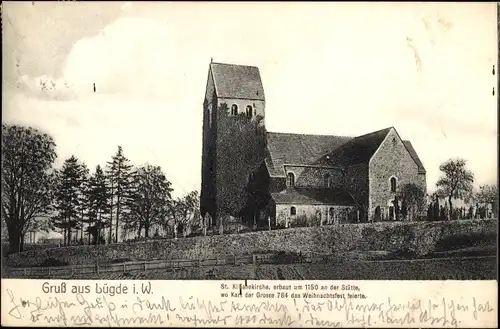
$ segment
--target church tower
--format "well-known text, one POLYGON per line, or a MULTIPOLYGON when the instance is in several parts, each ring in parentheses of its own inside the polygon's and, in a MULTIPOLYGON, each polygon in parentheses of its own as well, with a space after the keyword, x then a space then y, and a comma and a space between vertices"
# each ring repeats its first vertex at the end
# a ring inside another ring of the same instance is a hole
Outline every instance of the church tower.
POLYGON ((261 123, 264 124, 265 114, 265 96, 259 70, 257 67, 251 66, 228 64, 211 62, 209 66, 207 82, 203 106, 202 176, 200 199, 200 208, 202 217, 207 214, 212 218, 211 225, 216 225, 216 218, 218 218, 217 206, 218 202, 217 195, 217 177, 223 173, 217 173, 217 128, 217 110, 225 103, 229 115, 239 115, 243 114, 252 120, 261 117, 261 123))

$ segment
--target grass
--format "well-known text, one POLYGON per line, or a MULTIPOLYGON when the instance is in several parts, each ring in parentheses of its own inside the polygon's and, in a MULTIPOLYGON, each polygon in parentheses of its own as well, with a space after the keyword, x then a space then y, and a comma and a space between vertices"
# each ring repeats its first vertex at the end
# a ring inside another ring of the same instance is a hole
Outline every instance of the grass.
POLYGON ((125 280, 237 280, 243 279, 284 280, 491 280, 496 279, 496 261, 495 257, 485 258, 409 261, 350 261, 332 262, 324 264, 298 264, 260 265, 255 268, 251 265, 208 267, 171 270, 152 270, 129 273, 105 273, 99 274, 71 275, 51 276, 50 279, 125 280))

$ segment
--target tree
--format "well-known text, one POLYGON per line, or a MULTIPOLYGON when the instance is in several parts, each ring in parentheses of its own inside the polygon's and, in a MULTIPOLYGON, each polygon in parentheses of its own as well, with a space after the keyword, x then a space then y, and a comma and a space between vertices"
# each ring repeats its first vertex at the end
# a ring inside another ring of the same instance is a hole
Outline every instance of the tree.
POLYGON ((29 233, 31 242, 35 242, 36 240, 36 233, 41 232, 45 232, 47 233, 54 229, 54 227, 49 217, 44 216, 42 217, 37 217, 33 220, 29 222, 29 224, 25 226, 25 232, 23 236, 27 233, 29 233))
POLYGON ((267 192, 259 190, 253 191, 254 195, 250 196, 250 191, 248 187, 250 175, 254 173, 264 161, 266 145, 266 133, 260 115, 252 120, 243 113, 233 116, 229 115, 227 104, 222 104, 217 111, 217 142, 216 147, 217 159, 216 166, 218 174, 216 178, 217 186, 217 220, 223 227, 225 218, 229 216, 240 217, 253 217, 264 207, 265 196, 259 198, 259 194, 263 194, 267 192), (249 204, 248 200, 264 200, 257 204, 249 204))
POLYGON ((188 234, 187 229, 193 227, 198 222, 200 217, 199 206, 199 197, 197 191, 192 191, 183 197, 177 200, 174 205, 175 209, 177 223, 176 227, 177 229, 177 233, 181 233, 185 236, 188 234))
POLYGON ((81 183, 79 187, 78 194, 78 202, 79 200, 78 208, 79 218, 78 229, 80 232, 80 241, 83 241, 84 229, 85 225, 88 211, 88 206, 86 198, 89 186, 89 170, 84 162, 80 163, 81 183))
POLYGON ((66 159, 60 171, 58 171, 57 180, 58 180, 56 192, 55 207, 57 211, 56 215, 52 217, 54 226, 63 230, 64 240, 64 244, 71 244, 72 230, 78 228, 81 222, 80 213, 80 207, 82 186, 84 182, 83 178, 85 173, 84 167, 73 154, 70 158, 66 159))
POLYGON ((481 185, 478 192, 475 194, 474 198, 477 202, 482 204, 487 207, 488 203, 492 205, 493 214, 498 217, 498 200, 499 196, 498 191, 498 186, 496 185, 491 185, 485 184, 487 185, 481 185))
POLYGON ((139 237, 143 228, 144 234, 148 239, 150 229, 153 225, 161 223, 162 219, 166 217, 169 204, 171 200, 171 193, 173 190, 169 182, 159 166, 154 166, 148 164, 138 169, 132 181, 132 194, 127 206, 130 210, 124 218, 125 224, 127 228, 131 228, 138 229, 139 237))
POLYGON ((128 205, 131 195, 131 185, 133 177, 132 166, 129 159, 124 156, 122 147, 118 146, 117 153, 112 158, 111 162, 108 162, 108 183, 111 188, 112 199, 111 208, 111 216, 110 218, 111 224, 109 232, 109 239, 111 242, 112 234, 113 209, 116 205, 115 236, 115 243, 118 242, 118 231, 120 223, 120 217, 122 213, 126 213, 128 210, 128 205))
POLYGON ((443 172, 444 176, 439 179, 435 185, 439 188, 438 193, 448 198, 449 210, 449 219, 452 219, 452 212, 453 210, 452 199, 464 198, 465 199, 470 197, 472 190, 472 184, 474 181, 474 174, 466 168, 466 160, 462 159, 451 159, 440 165, 439 169, 443 172))
POLYGON ((55 145, 52 137, 33 128, 14 125, 2 124, 2 183, 1 187, 2 201, 2 216, 6 224, 9 237, 9 246, 10 252, 18 252, 23 250, 24 235, 34 220, 39 217, 48 216, 51 209, 53 194, 54 174, 51 169, 56 158, 55 145))
POLYGON ((86 202, 88 209, 86 222, 88 223, 88 232, 93 238, 92 244, 101 243, 101 232, 107 227, 111 225, 108 216, 111 206, 110 202, 111 196, 108 188, 105 174, 100 165, 97 165, 94 174, 89 179, 88 187, 86 190, 86 202))
POLYGON ((417 185, 412 183, 407 183, 402 186, 399 193, 402 200, 402 207, 401 212, 404 218, 409 212, 411 215, 411 220, 415 219, 417 213, 419 213, 423 211, 425 207, 425 193, 423 189, 417 185))
POLYGON ((475 199, 480 203, 496 203, 498 200, 498 186, 496 185, 481 185, 478 192, 475 195, 475 199))

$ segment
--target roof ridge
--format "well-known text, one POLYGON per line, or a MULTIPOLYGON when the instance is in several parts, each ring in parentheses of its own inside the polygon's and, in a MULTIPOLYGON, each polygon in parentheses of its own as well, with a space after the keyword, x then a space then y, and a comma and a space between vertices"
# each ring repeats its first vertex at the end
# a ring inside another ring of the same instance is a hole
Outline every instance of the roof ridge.
POLYGON ((363 135, 356 136, 355 138, 359 138, 369 136, 373 134, 379 133, 385 130, 388 130, 392 128, 394 129, 396 129, 392 126, 385 128, 377 130, 378 131, 372 131, 374 132, 367 133, 363 135))
POLYGON ((257 68, 258 70, 258 66, 253 65, 239 64, 228 63, 216 62, 211 62, 210 65, 215 64, 220 65, 233 66, 248 67, 257 68))
POLYGON ((356 137, 356 136, 335 135, 325 134, 307 134, 297 133, 279 132, 267 131, 267 134, 272 134, 291 135, 312 136, 327 137, 335 137, 350 138, 352 139, 356 137))

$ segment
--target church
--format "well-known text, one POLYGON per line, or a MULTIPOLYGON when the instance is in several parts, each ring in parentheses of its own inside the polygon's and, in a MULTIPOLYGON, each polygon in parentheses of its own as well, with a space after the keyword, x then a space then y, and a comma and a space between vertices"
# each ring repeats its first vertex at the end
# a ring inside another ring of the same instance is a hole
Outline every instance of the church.
MULTIPOLYGON (((262 201, 250 212, 254 223, 278 227, 329 225, 337 223, 395 220, 398 206, 398 192, 404 184, 414 184, 426 192, 426 171, 410 141, 402 139, 394 127, 389 127, 359 136, 312 135, 271 132, 265 132, 266 144, 263 158, 249 174, 249 185, 252 180, 257 181, 262 201)), ((212 225, 216 225, 217 220, 221 215, 218 210, 223 187, 218 185, 224 172, 218 171, 217 161, 221 155, 217 153, 218 128, 216 111, 224 104, 229 116, 243 113, 250 120, 258 120, 265 126, 266 99, 259 69, 253 66, 229 64, 210 62, 204 102, 203 123, 202 178, 200 205, 202 216, 209 215, 212 225)))

